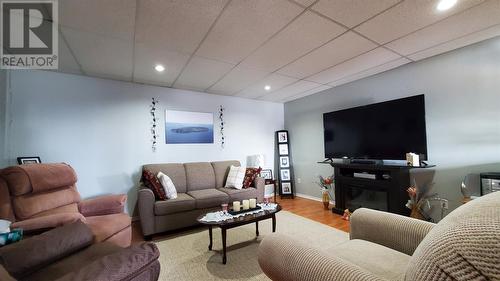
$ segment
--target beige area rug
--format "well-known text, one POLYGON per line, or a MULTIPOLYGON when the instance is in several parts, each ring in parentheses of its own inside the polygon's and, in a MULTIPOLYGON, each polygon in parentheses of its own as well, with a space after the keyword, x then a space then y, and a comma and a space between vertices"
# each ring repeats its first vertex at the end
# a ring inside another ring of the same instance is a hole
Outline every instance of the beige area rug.
MULTIPOLYGON (((271 220, 259 221, 259 228, 260 236, 256 239, 255 232, 255 223, 227 230, 227 264, 223 266, 221 253, 222 245, 220 228, 214 228, 213 235, 213 251, 208 251, 209 238, 208 229, 202 228, 181 233, 155 241, 160 251, 161 272, 159 280, 174 280, 178 281, 185 280, 269 280, 261 270, 257 260, 257 250, 261 240, 267 235, 272 234, 271 220)), ((310 245, 326 249, 348 240, 347 233, 297 215, 284 211, 277 213, 277 232, 289 235, 310 245)))

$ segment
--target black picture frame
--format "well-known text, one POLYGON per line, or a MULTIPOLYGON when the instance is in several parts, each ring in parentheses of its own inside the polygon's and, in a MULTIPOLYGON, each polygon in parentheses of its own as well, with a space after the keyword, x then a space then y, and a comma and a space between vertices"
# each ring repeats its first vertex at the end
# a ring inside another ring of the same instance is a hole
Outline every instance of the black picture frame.
POLYGON ((281 182, 281 194, 286 195, 291 195, 293 193, 292 188, 292 183, 289 181, 285 181, 287 182, 281 182))
POLYGON ((40 157, 36 156, 31 156, 33 157, 17 157, 17 161, 19 165, 26 164, 42 163, 40 157))
POLYGON ((272 170, 270 169, 263 169, 262 171, 261 169, 260 176, 266 180, 272 180, 273 178, 272 174, 272 170))

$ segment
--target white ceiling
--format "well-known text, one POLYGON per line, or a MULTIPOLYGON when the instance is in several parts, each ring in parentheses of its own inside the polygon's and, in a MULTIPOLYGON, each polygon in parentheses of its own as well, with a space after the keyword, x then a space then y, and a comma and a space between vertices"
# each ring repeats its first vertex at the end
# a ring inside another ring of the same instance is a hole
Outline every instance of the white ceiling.
POLYGON ((500 0, 458 0, 458 4, 447 12, 436 11, 438 0, 195 0, 65 0, 59 1, 60 27, 60 67, 59 71, 134 82, 277 102, 286 102, 436 55, 500 35, 500 0), (155 64, 163 64, 167 69, 160 74, 154 70, 155 64), (266 85, 272 86, 269 91, 263 90, 266 85))

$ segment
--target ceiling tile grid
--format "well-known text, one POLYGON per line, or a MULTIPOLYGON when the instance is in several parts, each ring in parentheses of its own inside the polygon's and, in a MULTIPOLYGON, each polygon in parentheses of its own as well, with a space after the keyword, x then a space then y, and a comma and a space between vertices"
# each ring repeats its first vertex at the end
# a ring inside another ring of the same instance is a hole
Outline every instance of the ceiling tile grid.
POLYGON ((430 57, 500 35, 500 0, 458 0, 456 5, 447 11, 436 10, 439 0, 241 0, 168 0, 106 0, 66 0, 59 2, 60 34, 59 46, 60 67, 58 71, 178 88, 278 102, 286 102, 398 67, 412 61, 430 57), (159 73, 153 69, 157 63, 165 66, 165 71, 159 73), (263 89, 268 85, 270 90, 263 89))
MULTIPOLYGON (((202 44, 196 54, 204 57, 236 64, 240 62, 272 36, 286 25, 303 11, 304 9, 286 0, 233 0, 228 6, 202 44)), ((202 0, 206 2, 211 1, 202 0)))
POLYGON ((375 1, 357 0, 321 0, 313 6, 312 10, 316 11, 324 15, 341 23, 350 28, 355 26, 393 6, 401 2, 403 0, 379 0, 375 1))
POLYGON ((311 81, 318 83, 325 84, 341 79, 348 76, 353 75, 364 70, 371 68, 393 60, 400 58, 400 56, 382 47, 378 48, 357 57, 335 66, 312 76, 306 78, 306 80, 311 81))
POLYGON ((298 79, 274 73, 272 73, 260 81, 245 89, 239 92, 235 96, 247 98, 256 98, 264 96, 282 88, 298 81, 298 79), (270 91, 265 89, 266 85, 270 87, 270 91))
POLYGON ((306 12, 290 24, 283 30, 267 42, 261 47, 242 62, 242 66, 251 67, 256 67, 273 71, 296 59, 306 53, 318 47, 343 33, 346 29, 329 20, 310 12, 306 12))
POLYGON ((472 0, 458 1, 455 7, 447 11, 440 12, 435 9, 439 1, 433 0, 406 0, 381 14, 365 22, 355 29, 355 30, 379 43, 384 44, 401 37, 433 23, 483 2, 485 0, 472 0))
POLYGON ((350 31, 337 38, 308 54, 280 69, 276 72, 298 78, 303 78, 314 74, 326 69, 377 47, 376 44, 362 37, 355 33, 350 31))

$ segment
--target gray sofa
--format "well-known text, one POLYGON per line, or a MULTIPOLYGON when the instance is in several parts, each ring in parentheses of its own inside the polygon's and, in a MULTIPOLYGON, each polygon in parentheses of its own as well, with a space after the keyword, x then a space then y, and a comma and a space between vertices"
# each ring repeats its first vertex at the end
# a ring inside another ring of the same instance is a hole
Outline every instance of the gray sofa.
POLYGON ((225 188, 225 181, 231 165, 240 166, 240 161, 220 161, 213 162, 154 164, 146 164, 143 168, 151 171, 156 175, 160 170, 171 178, 176 188, 178 195, 177 199, 170 199, 162 201, 156 201, 153 192, 141 183, 138 196, 138 206, 143 235, 148 241, 153 234, 182 228, 198 224, 196 218, 203 213, 212 210, 221 210, 221 204, 253 198, 257 198, 257 202, 262 202, 264 194, 264 179, 259 177, 255 179, 253 187, 241 190, 225 188))

